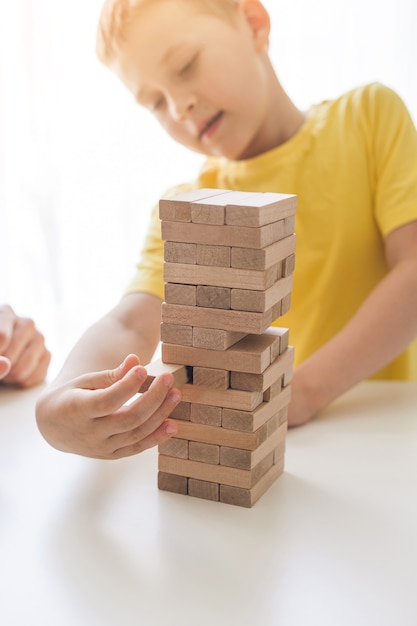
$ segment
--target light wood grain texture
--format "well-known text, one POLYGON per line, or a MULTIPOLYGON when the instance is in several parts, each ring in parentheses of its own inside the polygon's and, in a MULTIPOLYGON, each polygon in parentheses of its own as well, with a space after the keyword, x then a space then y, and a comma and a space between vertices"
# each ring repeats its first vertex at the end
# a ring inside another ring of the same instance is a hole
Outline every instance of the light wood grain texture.
POLYGON ((193 385, 209 387, 215 389, 229 389, 229 371, 216 368, 195 366, 193 369, 193 374, 192 379, 193 385))
POLYGON ((197 245, 192 243, 182 243, 166 241, 164 244, 164 261, 172 263, 182 263, 195 265, 197 262, 197 245))
POLYGON ((292 234, 261 249, 254 249, 250 247, 247 248, 243 247, 231 247, 231 268, 259 270, 264 270, 278 263, 282 263, 285 259, 294 254, 296 247, 296 235, 292 234))
POLYGON ((197 306, 204 307, 221 309, 225 309, 227 310, 231 308, 231 289, 224 287, 201 285, 197 285, 197 306))
POLYGON ((278 280, 269 288, 263 291, 259 291, 242 289, 231 289, 230 308, 233 310, 239 310, 257 312, 261 313, 266 311, 282 300, 287 295, 292 291, 293 283, 292 275, 278 280))
MULTIPOLYGON (((221 426, 222 420, 222 406, 213 406, 204 404, 190 403, 191 408, 190 413, 191 428, 194 429, 196 423, 200 428, 201 425, 209 427, 217 427, 221 426)), ((207 442, 209 440, 205 439, 197 438, 196 441, 198 440, 207 442)), ((189 438, 193 440, 193 437, 189 438)))
POLYGON ((212 389, 205 387, 186 384, 181 387, 182 400, 192 402, 190 403, 202 404, 212 406, 232 408, 240 409, 250 411, 256 408, 263 400, 263 394, 259 392, 254 392, 230 389, 222 390, 212 389))
POLYGON ((232 346, 221 352, 215 350, 172 344, 163 344, 161 348, 163 360, 170 363, 186 364, 192 366, 210 367, 214 368, 220 366, 226 370, 238 371, 252 373, 261 373, 272 363, 272 355, 280 354, 280 344, 281 338, 280 333, 275 333, 272 326, 264 333, 259 335, 249 334, 232 346))
POLYGON ((258 227, 278 221, 295 214, 297 206, 297 199, 295 195, 272 193, 254 193, 238 201, 234 204, 225 197, 227 204, 225 212, 225 223, 231 225, 239 225, 253 227, 258 227))
POLYGON ((283 472, 284 468, 284 460, 282 459, 280 463, 274 464, 260 479, 252 488, 248 489, 226 485, 220 485, 220 501, 224 503, 243 507, 247 508, 251 508, 259 499, 272 485, 283 472))
POLYGON ((158 446, 159 453, 178 458, 187 459, 189 455, 188 445, 188 441, 186 440, 174 437, 172 437, 166 441, 158 446))
POLYGON ((216 196, 227 192, 227 190, 211 189, 204 188, 189 191, 187 192, 166 198, 161 199, 159 202, 159 216, 161 220, 171 220, 181 222, 191 222, 191 201, 197 201, 203 198, 216 196))
POLYGON ((247 289, 262 291, 272 286, 280 276, 281 270, 281 266, 275 265, 262 270, 248 269, 224 268, 220 271, 217 267, 211 266, 193 265, 181 263, 164 263, 163 272, 164 282, 194 285, 207 285, 215 287, 223 287, 247 289))
POLYGON ((160 330, 160 336, 162 342, 166 342, 170 344, 176 344, 186 346, 192 346, 193 338, 193 330, 192 326, 188 326, 173 324, 161 323, 160 330))
POLYGON ((174 305, 162 303, 162 322, 168 323, 211 328, 217 328, 223 330, 260 334, 266 330, 272 323, 276 319, 274 315, 273 308, 263 313, 253 312, 211 309, 203 307, 190 307, 183 305, 174 305))
POLYGON ((256 466, 259 462, 276 449, 285 439, 288 424, 284 423, 253 451, 244 450, 225 446, 220 446, 220 464, 226 466, 249 470, 256 466))
POLYGON ((170 473, 158 472, 158 489, 184 495, 187 495, 188 491, 188 481, 187 477, 170 473))
POLYGON ((224 246, 208 245, 197 244, 197 264, 205 266, 230 267, 231 249, 232 248, 224 246))
POLYGON ((225 350, 235 344, 243 338, 247 334, 242 332, 226 331, 222 329, 217 329, 197 327, 193 327, 193 339, 192 343, 193 347, 221 351, 225 350))
POLYGON ((219 489, 220 485, 216 483, 189 478, 188 481, 188 495, 191 496, 213 501, 219 501, 219 489))
POLYGON ((208 443, 189 441, 189 458, 190 460, 213 464, 219 464, 220 452, 220 446, 208 443))
POLYGON ((224 429, 236 430, 244 432, 252 432, 256 431, 265 423, 277 414, 281 416, 281 412, 284 411, 284 422, 287 413, 285 411, 291 399, 291 387, 289 386, 283 389, 268 402, 265 401, 252 411, 246 411, 224 408, 222 414, 222 425, 224 429))
POLYGON ((271 365, 261 374, 256 374, 237 372, 231 372, 230 377, 230 385, 232 389, 236 389, 263 392, 273 385, 274 382, 292 369, 294 358, 294 350, 291 345, 283 354, 279 355, 271 365))
POLYGON ((164 290, 164 298, 167 303, 176 304, 181 304, 191 306, 197 306, 197 287, 194 285, 190 285, 174 283, 165 283, 164 290))
POLYGON ((147 378, 144 382, 139 391, 142 393, 148 390, 153 381, 157 376, 168 373, 172 374, 174 378, 174 387, 181 387, 189 381, 189 375, 185 365, 171 364, 163 363, 160 359, 152 361, 146 367, 148 375, 147 378))

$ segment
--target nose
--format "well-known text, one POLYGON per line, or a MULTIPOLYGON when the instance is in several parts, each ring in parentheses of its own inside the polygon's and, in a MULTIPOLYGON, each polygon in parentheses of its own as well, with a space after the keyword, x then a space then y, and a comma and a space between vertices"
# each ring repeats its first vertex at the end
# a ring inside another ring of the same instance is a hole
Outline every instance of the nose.
POLYGON ((168 98, 169 108, 170 112, 173 119, 180 122, 186 120, 195 108, 196 102, 195 96, 192 94, 184 94, 173 94, 168 98))

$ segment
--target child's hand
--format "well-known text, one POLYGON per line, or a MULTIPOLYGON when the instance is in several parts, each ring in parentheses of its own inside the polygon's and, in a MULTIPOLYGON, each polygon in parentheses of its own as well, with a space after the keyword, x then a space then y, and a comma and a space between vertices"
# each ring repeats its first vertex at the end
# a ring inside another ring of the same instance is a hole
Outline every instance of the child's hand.
POLYGON ((139 363, 139 358, 130 354, 117 369, 83 375, 67 383, 52 385, 42 394, 37 404, 37 420, 39 429, 47 441, 57 449, 99 459, 115 459, 133 455, 164 441, 177 432, 175 421, 166 420, 181 398, 178 390, 172 388, 174 377, 170 374, 164 374, 156 378, 147 391, 133 400, 129 405, 124 405, 137 393, 147 376, 147 372, 139 363))
POLYGON ((17 316, 9 305, 2 305, 0 309, 0 379, 5 383, 22 387, 29 387, 40 383, 45 379, 51 356, 46 348, 43 335, 36 328, 34 322, 30 319, 17 316))

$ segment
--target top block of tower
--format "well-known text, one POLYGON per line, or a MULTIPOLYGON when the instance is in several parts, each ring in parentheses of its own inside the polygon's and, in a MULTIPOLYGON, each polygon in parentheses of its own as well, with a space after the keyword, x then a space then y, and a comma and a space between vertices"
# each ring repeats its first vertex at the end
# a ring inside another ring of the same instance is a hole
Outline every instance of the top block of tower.
POLYGON ((161 199, 159 205, 159 216, 162 221, 190 222, 200 224, 243 226, 257 228, 296 215, 296 195, 273 193, 259 193, 240 191, 233 191, 214 189, 199 189, 183 193, 170 198, 161 199))

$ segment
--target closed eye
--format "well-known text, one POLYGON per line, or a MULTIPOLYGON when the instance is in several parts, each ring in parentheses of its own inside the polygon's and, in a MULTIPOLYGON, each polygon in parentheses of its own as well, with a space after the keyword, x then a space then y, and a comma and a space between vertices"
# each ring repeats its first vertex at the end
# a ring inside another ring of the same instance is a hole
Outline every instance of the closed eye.
POLYGON ((194 67, 196 63, 198 55, 199 54, 195 54, 186 64, 182 66, 178 73, 179 76, 184 76, 190 72, 194 67))

